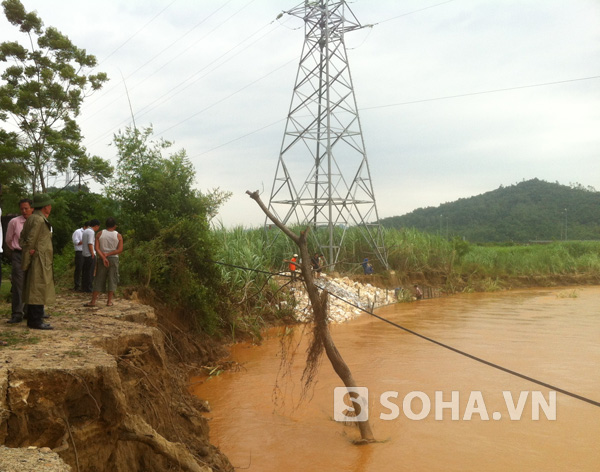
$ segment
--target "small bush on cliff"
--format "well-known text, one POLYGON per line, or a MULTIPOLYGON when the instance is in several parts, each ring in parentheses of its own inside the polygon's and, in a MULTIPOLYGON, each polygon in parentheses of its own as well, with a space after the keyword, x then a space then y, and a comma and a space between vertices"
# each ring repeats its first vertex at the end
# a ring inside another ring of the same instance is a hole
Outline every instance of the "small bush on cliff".
POLYGON ((209 231, 206 219, 198 216, 182 219, 159 231, 155 238, 129 245, 128 251, 124 253, 122 266, 128 277, 137 284, 149 288, 166 304, 172 309, 180 313, 198 329, 213 333, 222 323, 218 308, 224 290, 219 271, 210 261, 215 250, 214 239, 209 231))

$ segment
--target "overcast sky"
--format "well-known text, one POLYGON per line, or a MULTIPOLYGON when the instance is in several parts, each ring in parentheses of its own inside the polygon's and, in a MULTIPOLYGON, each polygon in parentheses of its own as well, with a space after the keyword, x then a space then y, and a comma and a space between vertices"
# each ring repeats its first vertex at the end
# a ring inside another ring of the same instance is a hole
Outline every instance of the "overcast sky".
MULTIPOLYGON (((565 184, 576 182, 600 190, 600 0, 356 0, 348 4, 362 25, 374 25, 346 35, 346 44, 380 218, 400 215, 421 207, 434 206, 534 178, 565 184)), ((80 47, 95 55, 111 80, 102 90, 86 100, 80 120, 88 152, 116 161, 113 147, 108 146, 117 130, 131 124, 126 84, 138 128, 152 124, 156 135, 175 142, 174 150, 185 148, 197 171, 197 187, 204 191, 216 187, 234 192, 218 217, 225 225, 257 226, 264 221, 259 208, 245 194, 245 190, 261 190, 267 200, 272 185, 304 37, 303 23, 287 14, 276 21, 278 14, 301 3, 297 0, 143 0, 22 0, 27 10, 36 10, 47 26, 55 26, 80 47)), ((14 39, 21 34, 1 16, 0 40, 14 39)))

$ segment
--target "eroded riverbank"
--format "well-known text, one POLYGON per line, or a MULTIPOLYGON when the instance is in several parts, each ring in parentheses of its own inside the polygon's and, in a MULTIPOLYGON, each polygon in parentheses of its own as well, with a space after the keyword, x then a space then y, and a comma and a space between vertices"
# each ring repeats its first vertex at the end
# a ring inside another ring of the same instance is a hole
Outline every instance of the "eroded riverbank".
MULTIPOLYGON (((56 306, 49 308, 54 331, 29 331, 24 324, 0 326, 0 339, 10 339, 10 346, 0 347, 0 443, 11 448, 49 448, 75 471, 140 472, 176 469, 199 472, 232 470, 228 460, 208 442, 208 426, 200 412, 206 408, 206 404, 188 394, 185 381, 186 375, 166 352, 165 345, 169 336, 159 328, 153 308, 134 301, 116 300, 114 307, 85 308, 81 305, 88 299, 81 295, 59 296, 56 306)), ((15 453, 0 456, 0 470, 17 470, 23 456, 15 453)))

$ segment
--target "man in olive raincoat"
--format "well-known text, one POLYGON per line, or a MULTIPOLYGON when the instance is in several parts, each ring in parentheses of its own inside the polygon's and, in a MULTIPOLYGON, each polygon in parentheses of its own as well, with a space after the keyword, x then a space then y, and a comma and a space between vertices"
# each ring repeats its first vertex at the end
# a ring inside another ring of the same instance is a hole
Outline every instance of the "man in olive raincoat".
POLYGON ((21 266, 25 274, 25 280, 23 292, 23 301, 27 306, 27 325, 33 329, 53 329, 51 325, 43 322, 44 306, 55 302, 55 292, 53 278, 53 262, 52 227, 47 218, 50 214, 53 201, 48 194, 36 194, 33 200, 34 213, 25 221, 19 242, 22 249, 22 257, 21 266))

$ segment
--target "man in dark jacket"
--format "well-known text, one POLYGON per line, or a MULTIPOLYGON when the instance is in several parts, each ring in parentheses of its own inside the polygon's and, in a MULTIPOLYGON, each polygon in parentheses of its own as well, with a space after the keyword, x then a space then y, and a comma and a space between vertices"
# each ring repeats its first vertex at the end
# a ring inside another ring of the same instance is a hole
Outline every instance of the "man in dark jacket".
POLYGON ((51 211, 53 201, 48 194, 36 194, 33 199, 34 213, 25 221, 19 242, 22 249, 22 268, 25 272, 25 280, 23 292, 23 301, 27 306, 27 325, 33 329, 53 329, 51 325, 43 323, 44 305, 55 303, 55 294, 53 278, 53 262, 52 227, 47 218, 51 211))

